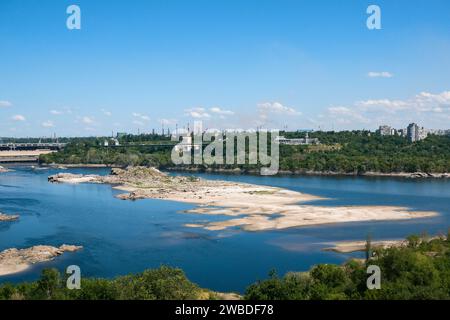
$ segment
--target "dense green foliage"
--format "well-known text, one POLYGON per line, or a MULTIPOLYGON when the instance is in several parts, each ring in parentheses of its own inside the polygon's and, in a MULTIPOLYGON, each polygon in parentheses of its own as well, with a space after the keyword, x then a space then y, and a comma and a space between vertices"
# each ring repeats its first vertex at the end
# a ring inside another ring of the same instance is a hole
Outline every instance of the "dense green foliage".
POLYGON ((258 300, 264 299, 273 300, 291 300, 300 299, 304 300, 355 299, 380 299, 387 300, 396 299, 407 300, 430 299, 450 299, 450 241, 448 237, 439 239, 427 240, 411 235, 407 247, 375 250, 373 258, 364 263, 355 260, 351 260, 342 266, 332 265, 317 265, 308 272, 304 273, 289 273, 280 279, 273 271, 269 279, 257 282, 247 288, 245 299, 258 300), (366 273, 367 265, 378 265, 381 270, 381 290, 368 290, 366 283, 368 277, 366 273))
POLYGON ((367 132, 354 131, 356 132, 341 132, 331 133, 317 132, 310 135, 320 139, 322 145, 334 146, 338 148, 321 151, 312 151, 310 147, 303 147, 287 146, 281 149, 281 155, 280 160, 282 169, 296 170, 303 169, 316 171, 349 172, 363 173, 369 171, 386 173, 405 172, 450 172, 450 136, 430 136, 425 140, 413 143, 402 137, 396 136, 383 136, 367 132))
POLYGON ((10 284, 0 285, 0 299, 22 299, 45 300, 49 299, 60 300, 172 300, 199 299, 204 291, 188 280, 183 272, 179 269, 172 268, 163 266, 158 269, 144 271, 143 273, 119 277, 114 280, 82 278, 81 289, 77 290, 70 290, 66 288, 66 281, 56 269, 45 269, 42 273, 41 277, 37 282, 23 283, 15 286, 10 284))
POLYGON ((144 140, 139 142, 138 138, 133 139, 129 138, 134 136, 127 136, 120 142, 127 143, 125 147, 106 147, 102 146, 105 139, 99 138, 94 138, 76 139, 70 142, 63 151, 57 153, 42 155, 40 161, 47 163, 72 164, 95 164, 118 165, 122 166, 133 165, 153 166, 158 167, 166 165, 170 163, 170 154, 171 146, 161 146, 157 144, 169 143, 168 141, 160 140, 151 145, 148 141, 155 141, 153 136, 147 137, 143 135, 139 137, 144 140))
MULTIPOLYGON (((303 172, 307 171, 361 174, 367 172, 396 173, 401 172, 422 172, 437 173, 450 172, 450 136, 430 136, 425 140, 410 144, 405 138, 397 136, 383 136, 365 131, 349 131, 347 132, 313 132, 309 136, 319 138, 321 145, 300 146, 280 145, 280 170, 303 172)), ((134 136, 130 135, 121 138, 121 147, 102 147, 103 139, 94 138, 73 140, 62 152, 42 156, 41 161, 47 163, 76 164, 84 164, 149 165, 158 167, 162 169, 173 166, 170 156, 172 142, 168 138, 155 135, 146 135, 134 136)), ((253 170, 258 169, 260 165, 247 165, 201 165, 194 167, 201 170, 207 168, 220 169, 234 169, 253 170)), ((282 134, 289 138, 304 137, 305 133, 295 132, 286 132, 282 134)))

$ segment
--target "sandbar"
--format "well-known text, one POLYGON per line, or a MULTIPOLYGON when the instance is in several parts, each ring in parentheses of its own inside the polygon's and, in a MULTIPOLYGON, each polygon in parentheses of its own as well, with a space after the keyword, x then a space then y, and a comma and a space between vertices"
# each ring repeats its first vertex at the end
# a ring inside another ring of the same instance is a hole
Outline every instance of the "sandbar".
POLYGON ((132 167, 125 169, 114 168, 109 176, 85 175, 78 175, 62 173, 48 177, 50 182, 63 183, 104 183, 111 184, 116 189, 127 192, 116 197, 125 200, 150 199, 161 199, 194 204, 199 206, 183 213, 210 215, 220 215, 229 217, 229 220, 201 223, 189 223, 184 226, 195 228, 202 228, 214 231, 237 227, 247 231, 279 230, 296 227, 329 224, 355 222, 404 220, 434 217, 438 213, 430 211, 414 211, 406 207, 384 206, 327 206, 315 205, 310 202, 325 199, 317 196, 280 188, 246 183, 215 180, 208 180, 187 176, 170 176, 154 168, 132 167))

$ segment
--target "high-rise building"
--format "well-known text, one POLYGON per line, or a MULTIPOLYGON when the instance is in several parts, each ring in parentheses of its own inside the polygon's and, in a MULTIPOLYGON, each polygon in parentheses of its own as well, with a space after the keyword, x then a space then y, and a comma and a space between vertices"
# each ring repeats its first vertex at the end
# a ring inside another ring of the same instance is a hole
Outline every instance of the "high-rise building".
POLYGON ((423 127, 419 127, 417 124, 413 123, 412 123, 408 126, 407 131, 407 137, 410 142, 414 142, 422 140, 427 138, 428 134, 428 130, 423 127))
POLYGON ((393 135, 392 134, 393 129, 389 126, 385 125, 381 125, 383 126, 380 126, 378 132, 379 130, 380 135, 385 136, 393 135))
POLYGON ((419 135, 418 140, 422 140, 427 138, 428 134, 428 130, 423 127, 422 126, 419 130, 419 135))
POLYGON ((419 127, 416 123, 412 123, 408 125, 407 130, 407 137, 410 142, 414 142, 419 140, 419 127))

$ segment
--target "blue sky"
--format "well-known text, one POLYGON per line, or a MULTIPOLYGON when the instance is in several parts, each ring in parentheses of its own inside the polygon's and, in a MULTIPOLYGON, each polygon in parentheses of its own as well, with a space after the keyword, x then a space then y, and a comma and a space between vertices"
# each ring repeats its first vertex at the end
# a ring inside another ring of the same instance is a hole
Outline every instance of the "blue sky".
POLYGON ((380 124, 388 124, 401 128, 413 121, 430 128, 448 128, 450 121, 450 2, 446 0, 409 1, 311 0, 307 1, 231 0, 68 1, 62 0, 1 0, 0 5, 0 136, 103 135, 118 131, 134 132, 178 126, 182 127, 196 120, 203 120, 206 128, 253 128, 257 127, 299 129, 374 129, 380 124), (68 30, 66 26, 66 7, 76 3, 81 9, 81 30, 68 30), (382 30, 368 30, 366 9, 371 3, 381 7, 382 30))

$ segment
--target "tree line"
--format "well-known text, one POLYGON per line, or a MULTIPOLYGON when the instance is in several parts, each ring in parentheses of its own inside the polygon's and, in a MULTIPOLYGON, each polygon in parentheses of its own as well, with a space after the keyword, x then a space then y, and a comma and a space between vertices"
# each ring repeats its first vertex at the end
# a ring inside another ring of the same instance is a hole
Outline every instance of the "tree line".
MULTIPOLYGON (((446 173, 450 172, 450 136, 443 136, 431 135, 424 140, 413 143, 408 142, 406 138, 397 136, 383 136, 366 131, 348 131, 344 132, 314 132, 309 135, 320 140, 320 145, 280 145, 280 170, 300 173, 309 171, 318 172, 329 172, 351 174, 362 174, 368 172, 393 173, 407 172, 446 173)), ((167 144, 169 138, 155 135, 146 135, 134 136, 130 135, 121 139, 122 147, 118 148, 102 146, 104 138, 91 138, 71 140, 65 149, 59 152, 41 156, 40 161, 44 163, 75 164, 101 164, 127 166, 134 165, 154 166, 161 169, 173 167, 170 155, 173 147, 165 145, 158 146, 157 144, 167 144)), ((238 165, 214 165, 191 165, 190 167, 198 170, 211 169, 234 169, 238 168, 244 171, 258 170, 261 166, 248 164, 238 165)), ((295 138, 304 137, 305 133, 286 132, 282 134, 289 138, 295 138)))

